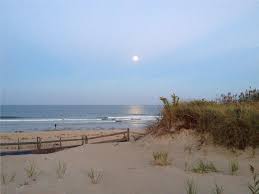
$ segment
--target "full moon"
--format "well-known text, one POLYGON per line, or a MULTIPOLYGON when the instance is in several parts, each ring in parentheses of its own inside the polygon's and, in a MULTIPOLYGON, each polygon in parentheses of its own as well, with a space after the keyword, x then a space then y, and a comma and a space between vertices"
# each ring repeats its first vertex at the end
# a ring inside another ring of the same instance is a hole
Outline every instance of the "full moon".
POLYGON ((132 61, 134 62, 138 62, 139 60, 139 56, 135 55, 132 57, 132 61))

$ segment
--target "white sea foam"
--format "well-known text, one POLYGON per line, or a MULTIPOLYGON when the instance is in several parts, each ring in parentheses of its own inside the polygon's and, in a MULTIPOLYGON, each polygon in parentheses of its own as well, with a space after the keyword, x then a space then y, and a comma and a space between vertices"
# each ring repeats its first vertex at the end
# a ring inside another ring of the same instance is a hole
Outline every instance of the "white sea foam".
POLYGON ((85 123, 92 122, 116 122, 114 121, 105 120, 99 119, 65 119, 67 118, 63 119, 50 118, 48 119, 0 119, 0 122, 64 122, 68 123, 81 122, 87 122, 85 123))
POLYGON ((161 117, 157 116, 153 116, 141 115, 130 115, 128 116, 117 116, 98 118, 55 118, 33 118, 25 119, 27 118, 21 119, 0 119, 0 122, 54 122, 63 123, 61 122, 68 123, 107 123, 114 122, 133 121, 153 121, 161 117))
POLYGON ((127 121, 136 120, 149 121, 153 121, 161 117, 159 116, 144 116, 140 115, 142 116, 136 115, 131 115, 129 116, 124 116, 112 117, 108 117, 108 119, 119 121, 127 121))

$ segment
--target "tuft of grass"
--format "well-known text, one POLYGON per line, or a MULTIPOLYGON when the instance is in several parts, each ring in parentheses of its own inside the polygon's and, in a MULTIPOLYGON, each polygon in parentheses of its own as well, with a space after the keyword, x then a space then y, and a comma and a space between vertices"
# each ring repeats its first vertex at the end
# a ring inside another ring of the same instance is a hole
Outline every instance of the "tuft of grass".
POLYGON ((59 161, 56 168, 56 174, 58 179, 62 179, 66 173, 67 167, 66 163, 61 161, 59 161))
POLYGON ((201 174, 205 173, 214 172, 218 172, 218 171, 215 166, 212 162, 205 162, 202 160, 198 160, 200 161, 196 164, 197 165, 193 167, 192 171, 196 173, 203 173, 201 174))
POLYGON ((237 160, 233 160, 229 162, 229 166, 231 175, 236 175, 238 170, 239 170, 239 164, 237 160))
POLYGON ((96 170, 92 169, 91 169, 89 173, 88 171, 88 176, 92 184, 99 184, 100 182, 103 178, 103 174, 100 172, 96 170))
POLYGON ((4 172, 1 176, 1 183, 4 185, 6 185, 12 182, 14 182, 16 175, 16 173, 11 173, 13 174, 9 175, 5 173, 4 172))
POLYGON ((255 171, 255 169, 251 164, 250 167, 250 173, 251 171, 253 181, 251 185, 250 183, 248 187, 251 193, 252 194, 259 194, 259 179, 258 175, 255 171))
POLYGON ((38 170, 36 162, 32 161, 30 161, 28 166, 24 169, 26 173, 27 177, 28 178, 35 181, 39 175, 40 174, 40 170, 38 170))
POLYGON ((223 187, 218 185, 219 184, 215 184, 215 187, 212 191, 213 194, 223 194, 223 190, 224 191, 223 187))
POLYGON ((170 164, 168 157, 168 152, 161 151, 159 152, 153 152, 153 159, 154 165, 165 166, 170 164))
POLYGON ((186 192, 186 194, 197 194, 197 186, 192 179, 188 179, 186 182, 186 188, 185 186, 186 192))

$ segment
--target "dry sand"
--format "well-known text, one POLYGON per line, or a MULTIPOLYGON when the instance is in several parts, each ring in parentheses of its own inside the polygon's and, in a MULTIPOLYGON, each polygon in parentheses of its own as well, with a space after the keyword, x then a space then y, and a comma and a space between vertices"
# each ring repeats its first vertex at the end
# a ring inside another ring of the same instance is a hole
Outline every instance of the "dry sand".
MULTIPOLYGON (((111 134, 119 132, 126 132, 126 130, 124 129, 114 129, 110 130, 67 130, 45 131, 14 133, 9 132, 4 133, 0 133, 0 142, 3 143, 8 143, 12 142, 17 143, 19 138, 19 142, 35 142, 37 141, 37 137, 40 137, 42 141, 51 140, 59 140, 60 138, 65 139, 79 139, 83 137, 83 136, 92 137, 111 134)), ((107 137, 93 140, 89 140, 89 143, 92 143, 105 140, 109 140, 123 138, 123 135, 117 135, 115 136, 107 137)), ((16 145, 14 146, 2 146, 0 147, 0 151, 11 151, 19 149, 16 145)), ((134 140, 135 136, 136 138, 141 134, 143 134, 143 131, 139 129, 140 130, 131 130, 131 135, 134 140)), ((20 145, 20 149, 25 150, 32 149, 36 149, 36 145, 20 145)), ((82 144, 81 143, 80 141, 79 141, 75 141, 71 142, 62 142, 62 146, 82 144)), ((54 143, 50 144, 42 144, 42 148, 47 148, 59 146, 59 143, 54 143)))
POLYGON ((1 173, 10 175, 15 172, 16 176, 14 182, 6 184, 1 183, 1 194, 107 194, 185 194, 185 183, 187 179, 193 179, 197 185, 199 194, 207 194, 211 193, 215 183, 224 187, 224 194, 249 194, 248 184, 251 180, 251 176, 249 172, 249 164, 253 164, 258 171, 259 165, 259 150, 257 149, 254 157, 251 157, 251 150, 232 152, 221 147, 215 147, 209 143, 200 147, 198 139, 191 131, 184 131, 171 137, 155 138, 148 136, 138 141, 119 143, 97 144, 89 144, 51 154, 39 155, 5 156, 1 158, 1 173), (189 169, 198 159, 212 161, 220 172, 215 173, 199 174, 194 173, 187 169, 185 163, 188 163, 189 169), (152 165, 152 153, 155 151, 168 151, 171 164, 164 167, 152 165), (27 178, 24 168, 28 165, 30 161, 34 161, 40 171, 40 173, 34 181, 27 178), (87 174, 92 168, 103 174, 103 177, 99 184, 92 184, 87 174), (67 163, 67 170, 65 175, 62 179, 58 179, 56 173, 58 160, 67 163), (240 168, 237 175, 231 176, 229 170, 229 160, 238 160, 240 168), (191 148, 191 154, 186 148, 191 148))

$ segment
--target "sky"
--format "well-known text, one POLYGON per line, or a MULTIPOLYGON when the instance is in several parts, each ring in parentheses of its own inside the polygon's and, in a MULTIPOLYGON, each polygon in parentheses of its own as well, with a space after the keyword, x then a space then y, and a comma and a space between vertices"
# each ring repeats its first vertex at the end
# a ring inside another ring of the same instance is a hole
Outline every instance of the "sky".
POLYGON ((0 7, 0 100, 1 104, 12 104, 31 105, 62 104, 160 104, 159 96, 169 96, 174 92, 182 99, 205 98, 213 99, 222 93, 231 92, 239 92, 250 87, 259 88, 259 0, 161 0, 157 1, 147 0, 48 0, 0 0, 0 7), (139 56, 139 61, 135 62, 131 60, 134 55, 139 56))

